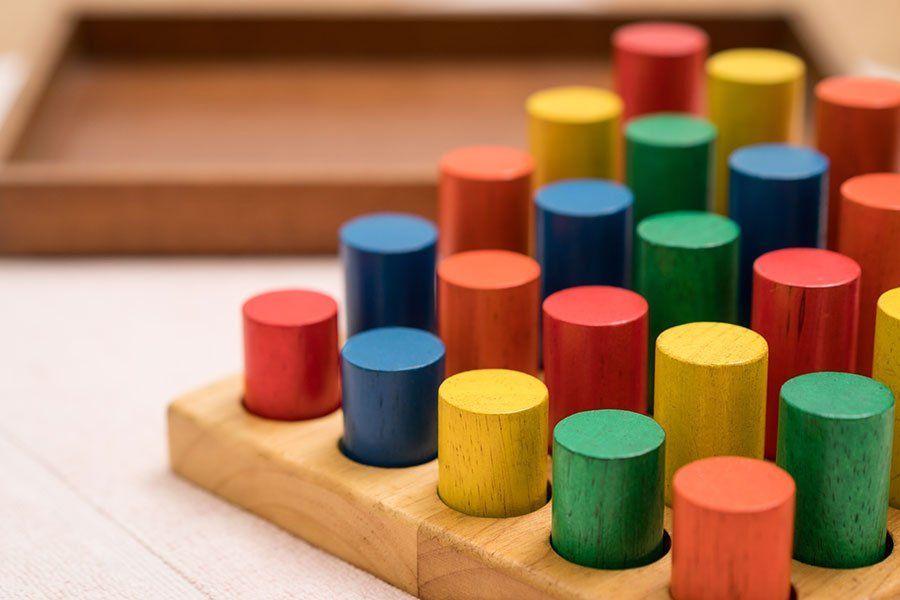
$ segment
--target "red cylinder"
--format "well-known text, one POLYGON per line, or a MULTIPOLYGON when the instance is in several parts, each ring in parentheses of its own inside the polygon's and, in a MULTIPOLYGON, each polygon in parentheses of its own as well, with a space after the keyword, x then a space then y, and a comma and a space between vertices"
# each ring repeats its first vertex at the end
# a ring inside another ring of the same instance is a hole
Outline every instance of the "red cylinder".
POLYGON ((614 58, 614 82, 616 91, 624 100, 624 122, 642 114, 665 111, 691 113, 700 115, 703 111, 703 96, 704 66, 708 51, 708 36, 703 30, 688 24, 660 22, 641 22, 620 27, 612 35, 614 58))
POLYGON ((878 298, 883 292, 900 286, 900 173, 875 173, 853 177, 841 185, 842 204, 838 248, 840 252, 855 260, 861 268, 859 328, 856 370, 859 374, 870 376, 872 368, 874 329, 878 298))
POLYGON ((562 290, 547 297, 543 304, 543 349, 545 380, 550 396, 549 412, 551 439, 553 427, 564 418, 574 413, 596 409, 621 409, 647 414, 648 303, 641 295, 625 289, 608 286, 583 286, 562 290))
POLYGON ((841 202, 840 187, 847 179, 861 174, 894 171, 900 168, 900 82, 877 78, 840 76, 824 79, 815 88, 816 103, 815 118, 816 143, 819 150, 830 158, 829 184, 828 247, 833 249, 837 247, 839 237, 841 202))
POLYGON ((780 388, 787 380, 802 374, 824 371, 853 372, 856 364, 859 299, 860 267, 854 260, 832 251, 813 248, 788 248, 762 254, 754 263, 751 328, 766 338, 769 348, 768 379, 766 413, 765 457, 775 460, 780 388))
POLYGON ((464 251, 486 249, 503 249, 526 254, 529 250, 531 178, 534 170, 534 162, 530 155, 517 149, 499 146, 472 146, 453 150, 443 156, 440 163, 438 218, 440 233, 438 244, 439 255, 445 256, 464 251))
POLYGON ((251 412, 262 417, 281 420, 311 419, 330 413, 340 406, 337 312, 337 304, 331 297, 317 292, 302 290, 285 290, 260 294, 243 303, 243 314, 245 377, 245 407, 251 412))
POLYGON ((716 600, 726 598, 740 598, 750 600, 787 600, 791 594, 791 559, 794 529, 795 485, 792 476, 773 464, 761 460, 731 456, 718 456, 692 462, 678 470, 673 477, 672 575, 670 593, 675 600, 716 600))
POLYGON ((539 315, 540 305, 540 268, 536 261, 525 255, 503 250, 479 250, 455 254, 444 259, 438 264, 438 311, 439 331, 446 348, 445 368, 447 377, 463 371, 488 368, 510 369, 534 375, 538 374, 539 315))

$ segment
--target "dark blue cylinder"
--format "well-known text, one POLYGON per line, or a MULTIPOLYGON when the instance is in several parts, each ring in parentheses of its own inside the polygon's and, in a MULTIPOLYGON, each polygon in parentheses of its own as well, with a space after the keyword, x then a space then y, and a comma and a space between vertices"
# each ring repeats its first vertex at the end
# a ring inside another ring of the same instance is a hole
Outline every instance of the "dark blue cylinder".
POLYGON ((536 244, 537 258, 542 270, 542 298, 560 290, 580 285, 608 285, 626 287, 630 284, 633 195, 627 187, 611 181, 596 179, 577 179, 557 182, 540 188, 535 194, 536 216, 536 244))
POLYGON ((373 328, 389 326, 402 326, 435 331, 435 274, 437 229, 430 221, 416 216, 393 213, 377 213, 356 218, 344 224, 340 230, 340 251, 344 269, 347 334, 351 335, 373 328))
POLYGON ((791 247, 820 247, 824 245, 827 214, 826 195, 828 188, 827 176, 829 163, 825 156, 812 148, 779 144, 758 144, 741 148, 732 153, 729 160, 729 195, 730 216, 741 227, 739 270, 739 319, 743 325, 749 324, 754 260, 763 254, 773 250, 791 247))
POLYGON ((344 427, 341 448, 348 457, 364 464, 383 467, 401 467, 424 463, 437 455, 437 423, 438 389, 444 378, 444 345, 438 337, 426 331, 402 327, 388 327, 369 330, 351 337, 343 346, 341 371, 344 427))

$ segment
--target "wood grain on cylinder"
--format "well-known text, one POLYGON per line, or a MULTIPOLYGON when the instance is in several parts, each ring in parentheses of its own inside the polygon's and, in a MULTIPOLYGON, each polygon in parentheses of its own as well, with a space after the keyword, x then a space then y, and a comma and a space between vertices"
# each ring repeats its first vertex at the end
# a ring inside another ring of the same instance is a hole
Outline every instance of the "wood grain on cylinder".
MULTIPOLYGON (((890 388, 896 401, 900 396, 900 286, 884 293, 879 299, 877 309, 872 377, 890 388)), ((896 507, 900 507, 900 424, 897 419, 900 415, 895 406, 894 437, 890 479, 890 505, 896 507)))
POLYGON ((446 505, 467 515, 485 517, 509 517, 529 513, 543 506, 547 501, 548 390, 538 378, 519 372, 502 369, 483 369, 460 373, 449 378, 439 387, 438 440, 439 495, 446 505))

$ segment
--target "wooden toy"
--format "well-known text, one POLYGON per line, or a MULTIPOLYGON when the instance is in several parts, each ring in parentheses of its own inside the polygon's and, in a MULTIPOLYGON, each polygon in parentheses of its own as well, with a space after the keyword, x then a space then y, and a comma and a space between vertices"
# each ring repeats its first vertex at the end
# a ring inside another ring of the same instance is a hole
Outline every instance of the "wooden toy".
POLYGON ((635 226, 647 217, 658 213, 681 210, 706 211, 712 197, 712 180, 716 129, 706 120, 682 114, 667 113, 651 115, 634 119, 626 126, 626 182, 634 195, 634 220, 635 226))
POLYGON ((559 290, 575 286, 601 284, 605 285, 626 286, 630 282, 633 196, 629 189, 615 182, 596 179, 575 179, 553 183, 538 189, 535 194, 536 256, 541 268, 542 299, 559 290))
POLYGON ((619 174, 619 138, 622 101, 615 93, 600 88, 571 86, 552 88, 537 92, 527 98, 526 107, 529 119, 529 136, 531 152, 536 164, 534 184, 538 187, 563 179, 584 178, 617 179, 619 174))
POLYGON ((729 204, 729 215, 741 228, 739 280, 739 319, 742 324, 749 324, 750 320, 754 260, 768 251, 791 247, 815 247, 824 245, 826 216, 828 159, 814 149, 782 144, 758 144, 737 149, 729 158, 730 183, 729 204))
POLYGON ((766 415, 766 459, 775 460, 778 425, 779 396, 782 385, 791 378, 807 373, 819 371, 851 372, 855 370, 857 345, 860 267, 856 262, 845 256, 828 250, 811 248, 787 248, 766 253, 755 261, 751 328, 764 337, 768 344, 769 352, 766 415))
POLYGON ((711 456, 728 455, 762 458, 764 451, 767 362, 767 344, 759 334, 739 326, 725 323, 697 322, 671 328, 661 333, 656 342, 656 354, 654 416, 666 432, 666 502, 672 501, 672 477, 678 469, 693 461, 711 456))
MULTIPOLYGON (((875 334, 873 369, 872 378, 890 387, 896 401, 900 396, 900 286, 882 294, 878 301, 875 334)), ((890 505, 896 507, 900 507, 900 435, 900 413, 895 406, 894 436, 890 480, 890 505)))
POLYGON ((460 253, 443 259, 437 269, 438 283, 439 334, 446 346, 446 372, 448 376, 467 370, 489 368, 511 369, 537 375, 538 368, 540 292, 540 268, 536 261, 525 255, 503 250, 480 250, 460 253))
POLYGON ((550 394, 550 432, 563 419, 574 413, 594 409, 622 409, 643 413, 647 412, 648 304, 639 294, 621 288, 602 286, 584 286, 562 290, 551 295, 543 302, 543 355, 544 379, 550 394))
POLYGON ((877 300, 882 293, 900 285, 900 198, 900 173, 878 173, 857 176, 847 180, 841 187, 842 203, 838 250, 858 262, 861 268, 859 334, 857 372, 864 375, 871 374, 874 336, 874 327, 877 300))
POLYGON ((429 332, 408 328, 390 327, 373 329, 355 335, 348 340, 341 351, 341 373, 344 425, 341 448, 352 459, 365 464, 384 467, 401 467, 424 463, 433 459, 437 453, 437 406, 438 388, 444 378, 444 345, 438 338, 429 332))
POLYGON ((523 373, 504 369, 481 369, 457 374, 448 378, 439 388, 438 427, 438 494, 446 505, 464 514, 479 517, 513 517, 533 512, 547 503, 548 497, 546 449, 548 442, 548 390, 539 379, 523 373))
POLYGON ((797 488, 797 501, 794 557, 806 563, 831 568, 856 568, 874 564, 885 557, 889 484, 894 408, 893 394, 885 385, 865 377, 847 373, 821 372, 802 375, 788 381, 781 389, 777 463, 794 478, 797 488))
POLYGON ((747 145, 768 142, 799 142, 803 119, 803 95, 805 68, 803 61, 794 55, 782 51, 759 48, 740 48, 722 51, 710 57, 706 64, 709 118, 717 128, 714 210, 721 214, 728 214, 728 197, 729 183, 728 160, 734 150, 747 145))
POLYGON ((437 231, 431 222, 416 216, 390 213, 378 213, 353 219, 340 228, 340 250, 345 278, 347 334, 352 335, 368 329, 387 326, 404 326, 428 330, 435 329, 435 306, 434 289, 437 231))
POLYGON ((719 456, 696 461, 680 469, 674 476, 672 578, 670 591, 674 600, 713 600, 731 598, 786 600, 791 597, 791 554, 795 501, 795 484, 791 477, 775 465, 759 460, 733 456, 719 456))
POLYGON ((571 415, 559 423, 553 433, 553 467, 552 544, 555 551, 568 560, 577 564, 604 569, 619 569, 640 566, 656 561, 666 551, 663 532, 664 445, 665 435, 661 427, 649 417, 623 410, 594 410, 571 415))
POLYGON ((473 146, 455 149, 445 154, 440 161, 438 220, 441 233, 438 244, 440 257, 463 251, 485 249, 502 249, 523 253, 529 253, 531 179, 534 169, 534 161, 528 154, 514 148, 499 146, 473 146))
POLYGON ((271 419, 290 420, 317 418, 332 412, 340 406, 338 347, 337 304, 331 297, 317 292, 304 290, 282 290, 257 295, 245 302, 242 309, 244 348, 245 386, 244 406, 254 414, 271 419))
POLYGON ((837 76, 826 78, 815 86, 815 135, 817 148, 830 158, 828 213, 828 247, 834 249, 838 247, 841 205, 841 186, 849 178, 867 173, 890 172, 900 168, 900 81, 868 77, 837 76))
POLYGON ((624 103, 624 118, 626 122, 632 118, 643 114, 669 111, 701 114, 703 106, 703 67, 706 60, 709 40, 705 30, 687 24, 664 22, 640 22, 618 27, 611 37, 614 57, 614 86, 624 103))

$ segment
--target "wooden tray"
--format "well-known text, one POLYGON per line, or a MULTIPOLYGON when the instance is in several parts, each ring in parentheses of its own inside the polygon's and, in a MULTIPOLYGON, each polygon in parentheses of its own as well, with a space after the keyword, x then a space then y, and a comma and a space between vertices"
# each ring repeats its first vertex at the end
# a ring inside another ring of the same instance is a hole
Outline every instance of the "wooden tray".
MULTIPOLYGON (((365 466, 349 460, 337 449, 343 426, 340 411, 317 420, 289 423, 270 421, 252 416, 242 408, 242 377, 236 376, 176 399, 168 409, 170 462, 174 472, 400 588, 422 598, 464 599, 469 598, 570 598, 669 599, 670 553, 649 566, 621 571, 596 570, 569 563, 554 552, 549 543, 551 505, 521 517, 498 519, 469 517, 446 507, 437 496, 437 461, 410 468, 386 469, 365 466)), ((804 599, 900 598, 900 552, 893 552, 883 561, 869 568, 842 570, 822 569, 794 561, 792 579, 797 597, 804 599)), ((888 527, 894 537, 900 532, 900 511, 889 509, 888 527)), ((671 512, 666 508, 665 527, 671 529, 671 512)))
MULTIPOLYGON (((352 216, 372 210, 398 210, 434 217, 436 160, 447 149, 476 142, 525 146, 524 98, 532 91, 558 84, 609 85, 609 34, 616 25, 646 14, 621 12, 625 3, 608 13, 532 14, 387 13, 332 16, 294 13, 257 15, 178 11, 121 14, 106 10, 78 11, 55 31, 42 60, 0 134, 0 252, 43 254, 143 253, 299 253, 335 251, 337 225, 352 216)), ((712 49, 757 44, 804 53, 783 18, 745 13, 729 17, 673 15, 703 26, 711 35, 712 49)))

